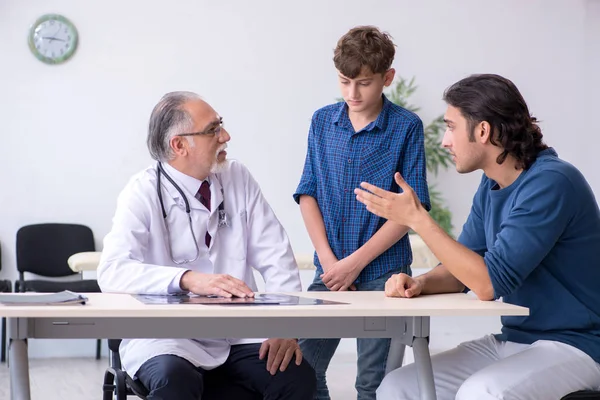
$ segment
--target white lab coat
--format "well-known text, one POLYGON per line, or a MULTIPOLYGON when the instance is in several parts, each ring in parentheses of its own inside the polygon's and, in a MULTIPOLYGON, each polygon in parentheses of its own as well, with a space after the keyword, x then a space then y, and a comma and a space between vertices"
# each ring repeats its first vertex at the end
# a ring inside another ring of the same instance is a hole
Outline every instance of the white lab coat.
MULTIPOLYGON (((136 294, 166 294, 186 269, 200 272, 229 274, 246 282, 249 287, 256 290, 252 267, 259 271, 265 281, 266 291, 301 291, 301 285, 297 265, 286 233, 262 194, 258 185, 244 165, 231 160, 228 170, 209 177, 211 184, 211 212, 207 210, 173 174, 169 174, 184 191, 190 204, 194 232, 200 248, 200 257, 193 263, 177 266, 172 260, 167 247, 167 237, 156 189, 156 165, 151 166, 133 177, 119 196, 112 228, 106 237, 98 270, 98 282, 103 292, 122 292, 136 294), (231 226, 218 227, 218 208, 222 200, 231 226), (210 249, 204 244, 207 228, 212 237, 210 249)), ((260 342, 260 339, 132 339, 121 341, 120 354, 124 368, 133 376, 144 362, 157 355, 172 354, 186 359, 196 366, 211 369, 223 364, 228 357, 231 344, 260 342)), ((196 253, 183 200, 177 190, 161 175, 162 194, 171 236, 171 248, 175 260, 193 259, 196 253)))

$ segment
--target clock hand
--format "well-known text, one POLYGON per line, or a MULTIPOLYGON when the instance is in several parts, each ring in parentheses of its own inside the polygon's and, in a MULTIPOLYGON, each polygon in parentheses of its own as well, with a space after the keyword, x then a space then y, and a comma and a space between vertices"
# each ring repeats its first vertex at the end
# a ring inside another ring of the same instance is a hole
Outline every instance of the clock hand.
POLYGON ((52 40, 65 42, 65 40, 63 39, 52 37, 42 37, 43 39, 47 39, 51 41, 52 41, 52 40))

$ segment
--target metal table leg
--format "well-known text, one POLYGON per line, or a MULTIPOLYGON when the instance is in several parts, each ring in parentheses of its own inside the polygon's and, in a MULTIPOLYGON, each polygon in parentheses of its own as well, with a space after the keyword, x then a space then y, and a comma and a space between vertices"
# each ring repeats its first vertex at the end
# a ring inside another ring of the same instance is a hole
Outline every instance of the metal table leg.
POLYGON ((395 339, 391 339, 390 349, 388 354, 388 358, 386 366, 386 375, 390 372, 398 368, 402 367, 404 359, 406 345, 399 340, 394 338, 395 339))
POLYGON ((436 396, 434 379, 428 343, 427 339, 422 337, 416 337, 413 341, 413 348, 416 368, 421 400, 436 400, 436 396))
POLYGON ((9 364, 11 388, 11 400, 30 400, 30 384, 29 377, 28 350, 25 336, 27 324, 27 319, 11 318, 9 320, 10 343, 9 348, 9 364))
POLYGON ((397 339, 402 343, 413 347, 414 354, 421 400, 436 400, 436 396, 434 379, 431 361, 428 344, 428 340, 430 332, 430 317, 408 317, 404 319, 403 330, 397 339))

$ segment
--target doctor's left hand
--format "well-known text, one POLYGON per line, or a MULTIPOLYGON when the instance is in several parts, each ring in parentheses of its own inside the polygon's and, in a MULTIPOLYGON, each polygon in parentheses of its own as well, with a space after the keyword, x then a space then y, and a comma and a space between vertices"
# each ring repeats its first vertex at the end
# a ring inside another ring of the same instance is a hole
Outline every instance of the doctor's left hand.
POLYGON ((227 274, 207 274, 187 270, 182 276, 180 280, 180 289, 200 295, 216 295, 229 298, 233 296, 240 297, 254 297, 253 291, 247 286, 245 282, 227 274))
POLYGON ((268 353, 266 367, 271 375, 275 375, 278 370, 282 372, 285 370, 294 356, 296 365, 300 365, 303 358, 297 339, 268 339, 262 343, 259 353, 259 359, 263 360, 268 353))

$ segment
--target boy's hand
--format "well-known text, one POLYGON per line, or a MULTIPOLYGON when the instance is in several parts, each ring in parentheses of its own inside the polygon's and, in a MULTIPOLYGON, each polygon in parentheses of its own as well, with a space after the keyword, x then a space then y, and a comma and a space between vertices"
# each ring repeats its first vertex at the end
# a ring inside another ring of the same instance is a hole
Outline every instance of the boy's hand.
POLYGON ((324 269, 325 273, 320 276, 323 282, 329 290, 334 291, 356 290, 354 282, 362 270, 353 260, 351 256, 349 256, 339 261, 326 270, 324 269))
POLYGON ((320 263, 322 268, 325 273, 329 271, 338 261, 338 260, 333 253, 328 257, 319 258, 320 263))

